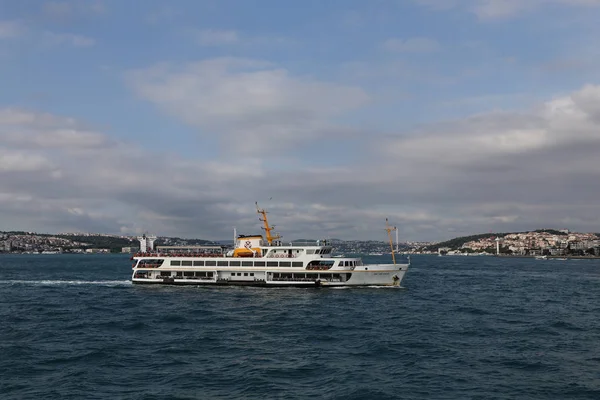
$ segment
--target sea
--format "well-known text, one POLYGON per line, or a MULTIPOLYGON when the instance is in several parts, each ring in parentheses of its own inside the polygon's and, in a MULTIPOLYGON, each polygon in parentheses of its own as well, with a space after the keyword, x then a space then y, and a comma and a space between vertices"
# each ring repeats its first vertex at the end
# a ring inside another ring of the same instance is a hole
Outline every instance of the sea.
MULTIPOLYGON (((522 258, 414 256, 401 288, 345 288, 149 287, 130 284, 131 262, 128 255, 0 255, 0 399, 462 399, 600 399, 600 260, 539 260, 522 258)), ((366 262, 390 262, 386 256, 364 258, 366 262)))

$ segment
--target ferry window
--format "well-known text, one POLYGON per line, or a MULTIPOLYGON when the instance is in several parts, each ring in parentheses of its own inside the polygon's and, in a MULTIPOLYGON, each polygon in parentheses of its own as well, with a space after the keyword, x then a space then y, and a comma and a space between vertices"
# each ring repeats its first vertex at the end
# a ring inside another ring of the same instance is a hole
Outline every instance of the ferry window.
POLYGON ((301 267, 303 266, 303 262, 292 262, 292 267, 301 267))
POLYGON ((280 266, 283 267, 289 267, 291 266, 291 262, 280 262, 280 266))
POLYGON ((211 271, 209 272, 207 272, 207 276, 209 277, 213 277, 213 272, 211 271))
POLYGON ((248 267, 252 267, 253 266, 253 262, 251 261, 242 261, 242 266, 248 267))
POLYGON ((197 272, 194 274, 198 277, 202 277, 206 276, 206 272, 197 272))
POLYGON ((192 271, 185 271, 184 274, 184 276, 194 276, 194 272, 192 271))
POLYGON ((315 250, 313 249, 307 249, 306 252, 306 254, 314 254, 315 252, 315 250))
POLYGON ((177 260, 178 261, 174 260, 171 260, 170 263, 171 266, 181 266, 181 261, 177 260))
POLYGON ((279 263, 275 261, 268 261, 267 263, 267 267, 278 267, 278 265, 279 263))
POLYGON ((254 276, 254 273, 250 273, 250 276, 254 276))
POLYGON ((265 262, 263 261, 255 261, 254 264, 256 267, 263 267, 265 266, 265 262))
POLYGON ((205 264, 207 266, 216 266, 216 261, 209 260, 211 261, 206 261, 205 264))
POLYGON ((217 260, 217 266, 228 266, 228 261, 223 261, 219 260, 218 262, 217 260))
POLYGON ((197 260, 193 261, 193 266, 204 266, 204 261, 195 261, 197 260))
POLYGON ((239 266, 241 265, 240 261, 230 261, 229 264, 231 266, 239 266))
POLYGON ((351 261, 351 266, 355 266, 355 261, 351 261))
POLYGON ((244 273, 244 276, 248 276, 248 273, 244 273))
POLYGON ((242 276, 242 273, 237 273, 237 276, 242 276))
POLYGON ((181 266, 192 266, 192 261, 181 261, 181 266))

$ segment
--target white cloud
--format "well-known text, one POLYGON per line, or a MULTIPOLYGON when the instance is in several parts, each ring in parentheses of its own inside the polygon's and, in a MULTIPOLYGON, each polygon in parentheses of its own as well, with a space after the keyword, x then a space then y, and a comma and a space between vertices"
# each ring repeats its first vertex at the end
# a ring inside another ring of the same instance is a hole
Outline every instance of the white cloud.
POLYGON ((145 18, 145 21, 150 24, 157 24, 163 22, 171 22, 177 17, 181 16, 182 12, 172 7, 168 6, 163 7, 155 10, 147 14, 145 18))
POLYGON ((368 95, 359 88, 342 86, 318 81, 308 77, 294 77, 286 70, 262 61, 230 58, 203 61, 179 67, 164 65, 129 73, 129 78, 132 86, 139 96, 156 104, 167 112, 191 125, 219 132, 223 141, 228 143, 231 148, 241 152, 252 152, 258 149, 286 148, 294 144, 305 142, 331 128, 330 119, 363 105, 369 100, 368 95))
POLYGON ((89 37, 81 35, 68 33, 61 33, 45 32, 42 37, 42 39, 46 44, 53 45, 64 45, 62 44, 70 45, 76 47, 90 47, 95 45, 95 40, 89 37))
POLYGON ((526 12, 530 12, 541 7, 554 6, 579 7, 593 7, 600 6, 600 0, 501 0, 414 0, 417 4, 439 10, 445 10, 457 7, 466 9, 473 13, 481 20, 493 20, 506 18, 516 16, 526 12))
POLYGON ((0 173, 13 172, 22 172, 45 171, 53 167, 52 163, 47 158, 42 155, 33 153, 13 151, 11 149, 0 147, 0 173))
POLYGON ((106 13, 106 8, 104 2, 100 1, 86 0, 87 1, 69 0, 63 1, 45 1, 42 6, 42 12, 46 17, 59 20, 65 20, 88 15, 101 15, 106 13))
POLYGON ((0 21, 0 39, 6 39, 18 37, 22 35, 26 31, 26 27, 19 21, 0 21))
POLYGON ((439 50, 439 45, 437 41, 429 38, 419 37, 405 39, 395 38, 387 39, 381 46, 386 50, 392 52, 425 53, 433 52, 439 50))
POLYGON ((335 101, 357 95, 353 90, 290 75, 268 64, 256 61, 228 59, 196 64, 179 69, 161 67, 132 73, 136 90, 180 118, 203 128, 205 119, 219 127, 224 142, 214 147, 215 158, 210 159, 160 154, 112 139, 75 119, 17 109, 0 109, 0 179, 0 215, 6 227, 48 231, 83 230, 113 232, 149 230, 161 234, 219 239, 229 237, 230 226, 238 226, 238 232, 256 233, 259 229, 253 206, 255 199, 271 211, 270 218, 287 239, 302 237, 383 238, 381 225, 387 216, 405 239, 441 239, 464 233, 519 230, 565 225, 574 230, 597 230, 600 215, 597 159, 600 143, 597 121, 600 114, 600 86, 588 85, 570 94, 555 97, 528 111, 486 113, 455 121, 426 126, 415 132, 384 136, 371 131, 358 142, 359 153, 345 154, 343 141, 324 147, 320 157, 329 163, 294 163, 293 159, 308 159, 323 146, 324 138, 311 132, 311 125, 301 125, 308 135, 301 137, 308 147, 282 147, 279 160, 274 163, 269 141, 278 139, 258 135, 256 158, 232 157, 226 152, 240 133, 256 129, 255 120, 275 118, 279 128, 292 121, 312 120, 314 125, 336 114, 362 105, 363 94, 342 106, 335 101), (204 75, 215 85, 198 85, 198 75, 204 75), (176 112, 176 107, 187 107, 199 114, 194 119, 190 111, 176 112), (206 89, 200 98, 191 96, 201 88, 206 89), (298 94, 300 83, 311 89, 298 94), (257 102, 257 109, 240 92, 257 102), (264 71, 273 82, 266 85, 264 71), (222 85, 232 79, 233 86, 222 85), (191 85, 190 92, 180 88, 191 85))
POLYGON ((222 30, 206 29, 204 30, 193 30, 192 33, 197 43, 203 46, 218 46, 232 44, 239 42, 239 37, 237 32, 233 30, 222 30))
POLYGON ((107 147, 114 144, 107 137, 99 133, 90 131, 73 119, 69 118, 63 118, 48 114, 36 113, 19 109, 7 108, 0 110, 0 138, 4 144, 9 144, 14 147, 23 148, 60 148, 64 149, 99 148, 107 147))

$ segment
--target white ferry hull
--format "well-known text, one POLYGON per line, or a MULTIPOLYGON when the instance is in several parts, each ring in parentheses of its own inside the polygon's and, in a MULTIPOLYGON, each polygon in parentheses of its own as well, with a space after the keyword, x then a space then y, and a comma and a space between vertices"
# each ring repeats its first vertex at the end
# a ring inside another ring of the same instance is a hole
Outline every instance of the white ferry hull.
POLYGON ((354 286, 399 286, 410 264, 383 264, 361 266, 351 270, 330 269, 317 271, 297 268, 283 269, 263 270, 238 268, 234 270, 228 269, 211 270, 204 268, 181 268, 176 271, 172 268, 157 268, 150 270, 146 269, 142 270, 135 268, 132 278, 133 284, 159 285, 223 286, 228 285, 270 287, 331 287, 354 286), (199 273, 207 276, 198 278, 199 273))

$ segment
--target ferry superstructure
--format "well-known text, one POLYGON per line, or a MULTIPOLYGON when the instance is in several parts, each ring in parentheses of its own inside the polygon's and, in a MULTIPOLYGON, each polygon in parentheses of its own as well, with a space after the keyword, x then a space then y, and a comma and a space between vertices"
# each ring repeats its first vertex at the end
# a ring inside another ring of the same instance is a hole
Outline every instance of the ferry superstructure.
POLYGON ((410 258, 406 264, 396 264, 390 233, 392 229, 386 224, 386 229, 390 238, 391 253, 393 264, 364 264, 360 258, 340 257, 332 257, 333 246, 325 240, 310 242, 297 242, 283 243, 279 235, 272 235, 273 227, 269 225, 266 212, 257 206, 257 211, 261 216, 260 220, 264 223, 265 238, 261 235, 236 235, 234 249, 227 251, 226 246, 159 246, 153 249, 153 240, 149 240, 145 237, 140 238, 142 252, 134 255, 132 283, 139 284, 200 285, 241 285, 274 287, 278 286, 303 287, 370 286, 399 286, 410 264, 410 258))

